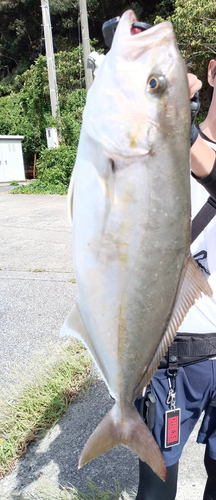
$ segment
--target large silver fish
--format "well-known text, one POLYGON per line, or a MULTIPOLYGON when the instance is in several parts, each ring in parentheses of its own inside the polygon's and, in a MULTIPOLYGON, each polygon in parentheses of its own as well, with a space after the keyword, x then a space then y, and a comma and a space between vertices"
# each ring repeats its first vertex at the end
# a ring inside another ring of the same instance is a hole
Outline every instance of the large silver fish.
POLYGON ((167 22, 155 26, 145 32, 133 35, 132 23, 137 19, 132 11, 128 11, 122 16, 115 35, 112 47, 99 68, 94 83, 88 94, 76 162, 69 190, 69 208, 73 221, 73 242, 74 263, 79 295, 70 315, 63 326, 62 333, 76 335, 86 344, 116 403, 92 434, 84 448, 79 463, 80 467, 89 461, 119 444, 127 446, 152 468, 161 478, 165 479, 165 465, 157 444, 135 408, 134 401, 151 378, 189 308, 203 292, 211 296, 210 287, 190 255, 190 176, 189 157, 190 113, 188 84, 185 66, 178 49, 171 24, 167 22))

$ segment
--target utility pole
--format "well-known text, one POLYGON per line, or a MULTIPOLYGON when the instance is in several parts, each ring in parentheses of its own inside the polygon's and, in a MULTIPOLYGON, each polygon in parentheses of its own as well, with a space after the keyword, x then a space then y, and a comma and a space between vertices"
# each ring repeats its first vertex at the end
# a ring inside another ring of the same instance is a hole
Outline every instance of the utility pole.
POLYGON ((87 0, 79 0, 80 12, 82 37, 83 47, 84 63, 85 73, 86 89, 88 93, 88 91, 91 86, 93 81, 92 70, 87 67, 87 63, 88 57, 90 53, 90 45, 89 36, 88 19, 86 1, 87 0))
POLYGON ((60 123, 59 105, 57 84, 55 62, 53 44, 52 32, 50 15, 49 0, 41 0, 42 16, 44 29, 44 33, 46 52, 47 63, 49 84, 50 96, 52 116, 58 119, 59 123, 60 123))

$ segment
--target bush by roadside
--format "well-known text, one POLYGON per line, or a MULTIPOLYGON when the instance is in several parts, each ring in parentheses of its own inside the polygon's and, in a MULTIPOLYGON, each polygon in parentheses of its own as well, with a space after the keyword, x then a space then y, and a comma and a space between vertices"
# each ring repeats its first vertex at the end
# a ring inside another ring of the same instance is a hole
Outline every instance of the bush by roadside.
POLYGON ((67 193, 68 186, 74 164, 75 163, 78 138, 74 143, 73 146, 62 145, 58 148, 50 149, 43 149, 40 157, 37 163, 37 179, 26 186, 21 186, 16 188, 11 191, 14 194, 58 194, 63 195, 67 193))

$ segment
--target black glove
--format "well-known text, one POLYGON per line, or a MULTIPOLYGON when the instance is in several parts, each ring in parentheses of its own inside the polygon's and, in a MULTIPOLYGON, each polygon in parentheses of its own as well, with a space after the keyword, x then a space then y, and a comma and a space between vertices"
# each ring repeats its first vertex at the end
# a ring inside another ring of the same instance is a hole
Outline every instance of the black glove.
POLYGON ((196 117, 198 112, 199 112, 200 106, 199 96, 199 92, 196 92, 190 102, 191 102, 191 148, 195 142, 197 138, 199 133, 197 128, 194 123, 196 117))

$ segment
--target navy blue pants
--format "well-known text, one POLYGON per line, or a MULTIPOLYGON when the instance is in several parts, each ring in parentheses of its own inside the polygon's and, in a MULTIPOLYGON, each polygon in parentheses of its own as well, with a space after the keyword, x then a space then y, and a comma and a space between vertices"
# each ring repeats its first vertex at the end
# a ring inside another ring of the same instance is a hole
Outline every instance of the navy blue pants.
POLYGON ((156 399, 156 411, 155 424, 153 430, 153 434, 162 452, 167 468, 167 479, 164 484, 150 469, 146 464, 140 462, 139 486, 137 500, 175 500, 177 486, 178 468, 178 464, 183 448, 189 437, 202 412, 204 412, 203 418, 196 442, 206 444, 205 463, 208 478, 204 495, 203 500, 216 500, 216 407, 210 405, 212 399, 216 393, 216 360, 208 360, 184 367, 180 367, 176 380, 176 408, 181 408, 181 437, 180 444, 171 448, 165 448, 164 443, 165 425, 164 421, 165 411, 169 410, 169 406, 166 403, 169 388, 166 368, 157 370, 151 382, 151 387, 156 399))

